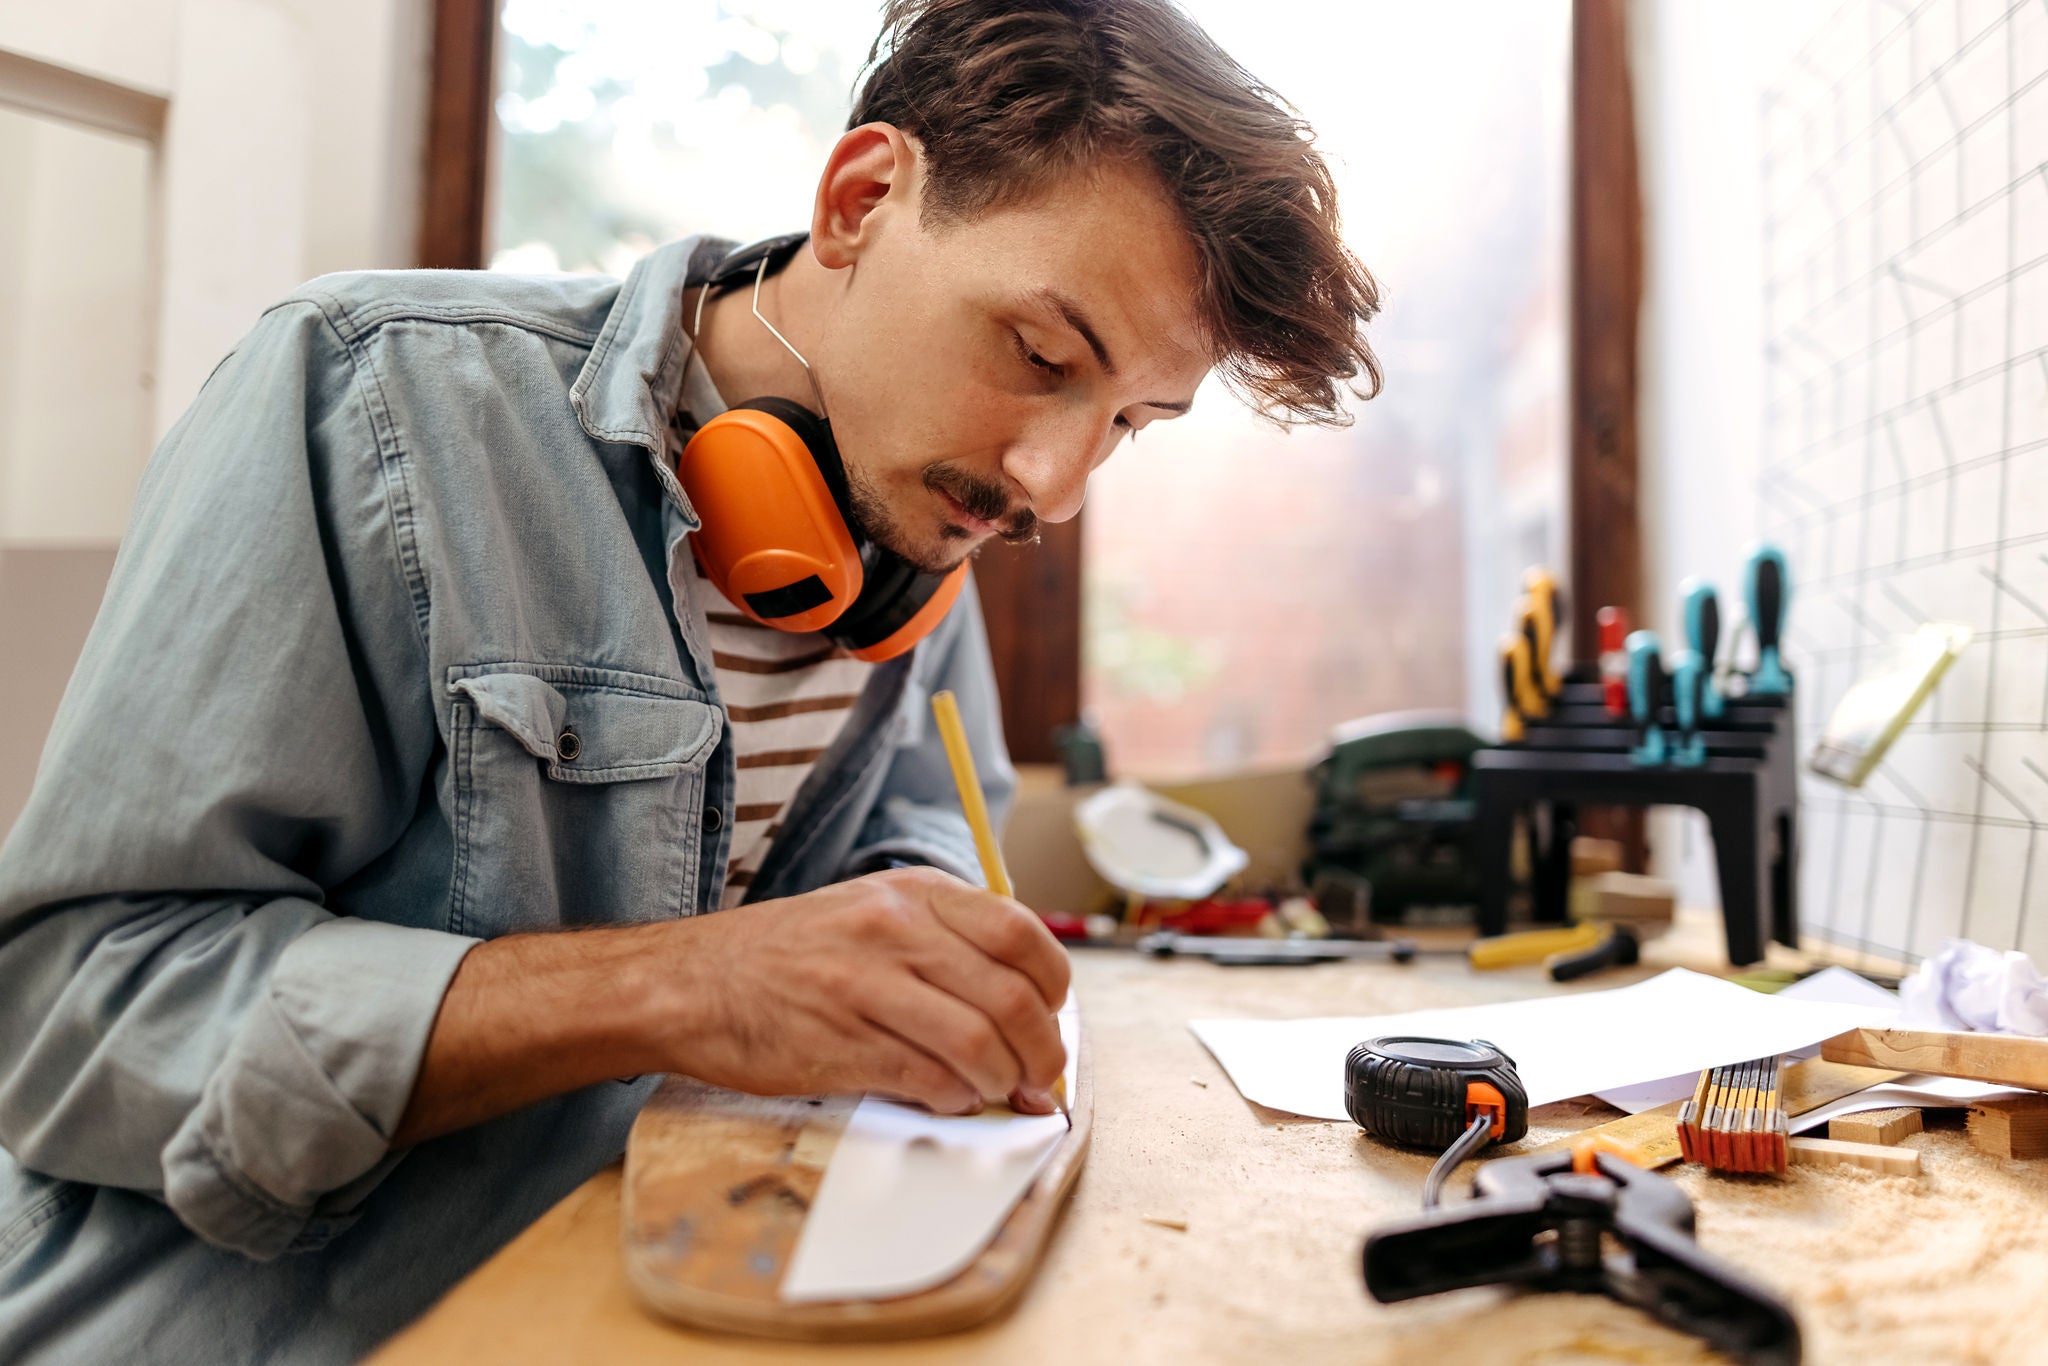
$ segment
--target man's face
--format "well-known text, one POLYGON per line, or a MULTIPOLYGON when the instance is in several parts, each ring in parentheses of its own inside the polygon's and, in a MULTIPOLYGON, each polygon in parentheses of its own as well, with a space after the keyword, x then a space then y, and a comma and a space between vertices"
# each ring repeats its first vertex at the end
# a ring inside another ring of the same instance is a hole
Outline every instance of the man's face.
POLYGON ((874 209, 843 294, 811 356, 846 467, 862 532, 930 573, 945 572, 994 536, 1028 541, 1037 520, 1064 521, 1079 512, 1088 476, 1134 430, 1184 411, 1211 362, 1198 333, 1194 252, 1172 210, 1146 173, 1113 165, 1070 177, 1030 200, 929 228, 919 221, 916 195, 891 193, 874 209))

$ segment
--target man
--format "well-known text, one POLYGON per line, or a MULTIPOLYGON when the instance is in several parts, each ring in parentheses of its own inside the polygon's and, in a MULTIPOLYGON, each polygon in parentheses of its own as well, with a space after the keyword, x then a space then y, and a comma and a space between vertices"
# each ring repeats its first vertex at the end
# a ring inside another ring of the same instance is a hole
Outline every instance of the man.
POLYGON ((1164 0, 901 0, 889 7, 866 86, 819 179, 808 240, 734 258, 729 243, 686 242, 653 253, 624 282, 424 273, 325 277, 271 310, 218 370, 152 461, 108 592, 0 873, 0 1360, 353 1360, 619 1152, 634 1113, 664 1071, 766 1094, 877 1090, 957 1113, 999 1096, 1041 1112, 1064 1060, 1052 1017, 1068 987, 1064 956, 1029 911, 973 886, 976 863, 927 714, 934 688, 960 693, 994 806, 1009 793, 986 647, 970 591, 913 650, 879 664, 757 623, 720 597, 694 553, 706 517, 677 482, 676 458, 698 426, 743 397, 822 406, 843 457, 855 531, 925 572, 944 573, 989 539, 1075 515, 1089 473, 1138 430, 1183 411, 1215 365, 1280 419, 1341 420, 1339 379, 1378 374, 1358 327, 1377 307, 1373 281, 1338 241, 1332 184, 1299 123, 1164 0))

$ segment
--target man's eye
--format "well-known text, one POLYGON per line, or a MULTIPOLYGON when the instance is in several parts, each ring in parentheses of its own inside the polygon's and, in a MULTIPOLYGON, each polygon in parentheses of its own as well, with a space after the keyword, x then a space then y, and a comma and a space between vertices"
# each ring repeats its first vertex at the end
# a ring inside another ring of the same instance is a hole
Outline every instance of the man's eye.
POLYGON ((1048 361, 1031 349, 1020 333, 1013 331, 1012 335, 1015 348, 1022 359, 1034 367, 1054 375, 1063 374, 1063 367, 1048 361))

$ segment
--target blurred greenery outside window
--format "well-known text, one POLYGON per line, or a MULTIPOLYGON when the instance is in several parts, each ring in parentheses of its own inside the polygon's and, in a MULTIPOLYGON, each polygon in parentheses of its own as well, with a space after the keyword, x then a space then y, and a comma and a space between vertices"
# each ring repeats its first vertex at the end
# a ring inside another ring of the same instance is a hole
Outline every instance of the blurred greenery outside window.
MULTIPOLYGON (((1303 112, 1336 170, 1348 241, 1382 281, 1387 307, 1371 333, 1386 368, 1387 386, 1348 429, 1277 432, 1209 383, 1186 418, 1154 425, 1091 480, 1084 553, 1084 704, 1102 731, 1114 772, 1150 778, 1306 762, 1335 723, 1399 708, 1451 708, 1485 729, 1498 714, 1492 644, 1506 626, 1523 564, 1563 561, 1568 0, 1491 0, 1464 6, 1418 6, 1410 0, 1187 0, 1184 6, 1234 56, 1303 112)), ((878 10, 849 0, 504 0, 492 268, 522 272, 599 271, 621 276, 655 244, 700 231, 747 241, 805 225, 818 170, 842 128, 878 10)))

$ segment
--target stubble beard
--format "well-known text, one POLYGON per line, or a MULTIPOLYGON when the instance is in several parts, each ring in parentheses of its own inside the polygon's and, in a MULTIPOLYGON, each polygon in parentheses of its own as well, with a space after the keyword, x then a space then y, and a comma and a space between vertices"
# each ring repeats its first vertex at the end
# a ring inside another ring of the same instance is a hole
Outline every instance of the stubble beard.
MULTIPOLYGON (((892 514, 887 501, 864 473, 847 468, 849 498, 855 532, 901 558, 925 574, 943 577, 981 548, 968 543, 972 534, 948 521, 939 521, 935 530, 948 554, 917 545, 918 539, 892 514)), ((924 488, 950 496, 973 516, 992 522, 1007 512, 1007 498, 1001 489, 941 463, 926 466, 921 479, 924 488)), ((1010 516, 995 538, 1010 544, 1035 544, 1039 540, 1036 515, 1026 508, 1010 516)))

